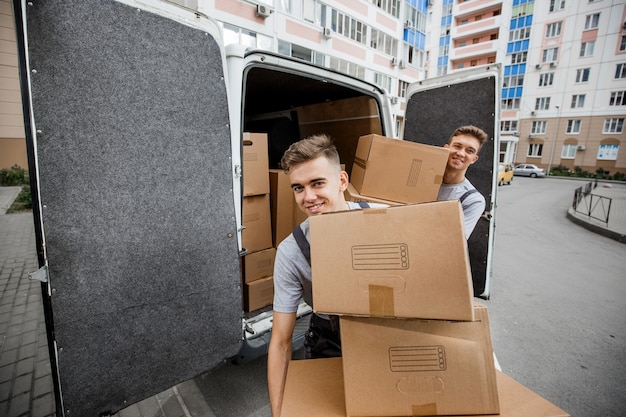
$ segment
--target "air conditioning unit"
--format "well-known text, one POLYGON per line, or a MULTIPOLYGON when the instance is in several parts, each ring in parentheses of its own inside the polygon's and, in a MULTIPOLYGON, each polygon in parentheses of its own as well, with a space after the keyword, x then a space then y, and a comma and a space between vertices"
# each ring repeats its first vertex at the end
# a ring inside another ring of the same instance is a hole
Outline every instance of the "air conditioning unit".
POLYGON ((330 38, 332 35, 332 30, 329 28, 327 27, 325 27, 322 29, 322 33, 325 38, 330 38))
POLYGON ((397 96, 393 96, 392 98, 391 96, 391 103, 394 105, 398 103, 398 98, 397 96))
POLYGON ((541 65, 540 64, 536 64, 535 67, 537 69, 541 69, 541 65))
POLYGON ((528 139, 532 139, 531 140, 535 138, 535 134, 529 134, 528 137, 528 139))
POLYGON ((552 68, 556 67, 556 62, 550 62, 550 67, 552 68))
POLYGON ((531 115, 534 116, 536 115, 536 112, 535 111, 531 111, 531 115))
POLYGON ((406 61, 404 60, 400 60, 399 63, 399 68, 403 69, 406 68, 406 61))
POLYGON ((626 21, 624 21, 623 24, 623 28, 626 28, 626 21))
POLYGON ((514 136, 519 137, 520 135, 521 134, 517 131, 514 131, 513 134, 514 136))
POLYGON ((269 17, 272 11, 270 7, 266 5, 262 4, 258 4, 256 7, 256 15, 260 17, 266 18, 269 17))
POLYGON ((391 65, 393 66, 397 66, 398 64, 398 59, 395 57, 394 56, 391 60, 391 65))
POLYGON ((404 23, 404 27, 407 28, 413 27, 413 22, 410 20, 406 20, 404 23))
POLYGON ((582 151, 583 151, 587 148, 583 145, 579 145, 578 147, 577 145, 577 150, 582 151))

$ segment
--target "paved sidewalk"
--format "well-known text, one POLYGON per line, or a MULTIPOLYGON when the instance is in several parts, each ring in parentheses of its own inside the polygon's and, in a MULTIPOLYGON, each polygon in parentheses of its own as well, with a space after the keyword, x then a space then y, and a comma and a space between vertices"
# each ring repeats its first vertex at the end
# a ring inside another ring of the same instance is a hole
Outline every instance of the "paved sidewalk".
MULTIPOLYGON (((55 416, 55 405, 42 304, 41 283, 28 279, 28 274, 38 269, 32 213, 16 214, 4 214, 19 192, 19 187, 0 187, 0 409, 0 417, 42 417, 55 416)), ((118 412, 114 417, 216 417, 200 391, 194 378, 166 390, 159 394, 132 405, 118 412)), ((567 215, 571 220, 599 233, 623 237, 626 233, 626 184, 610 184, 610 186, 600 183, 593 193, 611 198, 612 202, 608 225, 571 210, 567 215)))

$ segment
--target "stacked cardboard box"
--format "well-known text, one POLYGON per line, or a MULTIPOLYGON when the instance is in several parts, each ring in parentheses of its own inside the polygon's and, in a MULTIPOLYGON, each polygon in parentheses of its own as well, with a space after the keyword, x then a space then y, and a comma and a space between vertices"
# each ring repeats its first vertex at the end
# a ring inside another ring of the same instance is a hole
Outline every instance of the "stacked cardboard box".
POLYGON ((388 138, 374 134, 359 137, 355 158, 351 174, 351 182, 357 192, 361 195, 394 202, 407 203, 417 203, 435 201, 442 181, 449 154, 449 149, 445 148, 388 138))
POLYGON ((458 201, 442 201, 369 210, 331 213, 309 219, 310 227, 314 311, 321 313, 340 315, 346 412, 351 416, 404 416, 460 414, 497 414, 499 409, 492 349, 486 307, 473 303, 471 277, 467 247, 463 232, 462 210, 458 201))
POLYGON ((245 311, 251 311, 271 304, 273 297, 273 257, 275 253, 272 243, 272 237, 270 203, 270 185, 268 175, 269 163, 267 134, 246 132, 243 136, 243 186, 242 223, 244 227, 242 234, 242 246, 247 250, 247 254, 244 258, 243 306, 245 311))
MULTIPOLYGON (((345 403, 344 380, 342 358, 308 360, 292 361, 289 366, 286 382, 282 408, 281 417, 347 417, 345 403)), ((496 377, 500 406, 500 417, 571 417, 568 413, 562 410, 503 373, 496 370, 496 377)), ((472 417, 487 417, 487 415, 475 415, 472 417)), ((380 394, 375 398, 381 398, 380 394)))

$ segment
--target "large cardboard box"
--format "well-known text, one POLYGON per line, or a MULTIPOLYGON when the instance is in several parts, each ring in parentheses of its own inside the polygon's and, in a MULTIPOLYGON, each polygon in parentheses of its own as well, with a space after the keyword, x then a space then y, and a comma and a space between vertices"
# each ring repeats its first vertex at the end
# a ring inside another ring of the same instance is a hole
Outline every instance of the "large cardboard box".
POLYGON ((465 320, 470 321, 474 319, 472 306, 473 292, 467 245, 464 233, 462 212, 459 202, 454 200, 393 207, 330 213, 309 218, 312 270, 313 308, 315 312, 364 316, 465 320))
POLYGON ((295 201, 294 194, 288 176, 282 170, 272 169, 269 173, 271 204, 271 211, 273 242, 275 247, 292 232, 294 228, 306 219, 306 214, 299 209, 295 201))
POLYGON ((347 413, 352 416, 398 416, 476 414, 498 414, 499 408, 493 354, 487 308, 477 302, 474 306, 476 321, 470 322, 435 320, 394 319, 352 317, 340 317, 344 382, 347 413))
POLYGON ((272 247, 271 217, 270 210, 270 198, 269 194, 262 195, 248 196, 243 198, 242 209, 242 223, 245 228, 242 232, 242 245, 250 253, 266 249, 272 247))
MULTIPOLYGON (((342 358, 291 361, 289 365, 285 387, 281 417, 357 417, 347 415, 345 407, 345 396, 343 382, 342 358)), ((496 376, 500 408, 499 417, 572 417, 567 413, 502 372, 496 371, 496 376)), ((472 417, 486 417, 489 415, 475 415, 472 417)))
POLYGON ((273 303, 274 288, 273 283, 273 276, 264 278, 248 283, 244 284, 244 310, 250 312, 269 305, 273 303))
POLYGON ((271 248, 260 251, 251 253, 244 256, 244 282, 249 283, 256 280, 273 275, 274 263, 276 252, 276 248, 271 248))
POLYGON ((266 174, 269 168, 268 143, 267 133, 256 133, 244 132, 243 135, 243 196, 267 194, 270 192, 269 180, 266 174))
POLYGON ((351 174, 351 182, 360 194, 387 200, 405 203, 415 203, 436 201, 449 155, 449 149, 445 148, 388 138, 374 134, 360 137, 356 151, 355 159, 351 174))
POLYGON ((364 196, 358 193, 354 186, 349 182, 348 186, 344 192, 344 197, 346 201, 355 202, 361 202, 376 203, 385 204, 389 206, 393 206, 402 205, 403 203, 396 202, 377 198, 374 197, 364 196))

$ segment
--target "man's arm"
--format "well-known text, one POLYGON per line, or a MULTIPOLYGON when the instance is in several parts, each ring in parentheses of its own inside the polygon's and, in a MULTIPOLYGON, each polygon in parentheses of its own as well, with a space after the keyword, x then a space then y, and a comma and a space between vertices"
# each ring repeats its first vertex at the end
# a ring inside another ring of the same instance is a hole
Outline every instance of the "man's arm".
POLYGON ((292 337, 296 321, 296 313, 281 313, 274 311, 273 316, 272 334, 269 347, 268 358, 268 369, 267 373, 270 402, 273 417, 280 417, 283 398, 284 389, 288 365, 292 355, 292 337))

